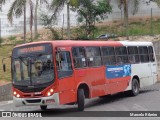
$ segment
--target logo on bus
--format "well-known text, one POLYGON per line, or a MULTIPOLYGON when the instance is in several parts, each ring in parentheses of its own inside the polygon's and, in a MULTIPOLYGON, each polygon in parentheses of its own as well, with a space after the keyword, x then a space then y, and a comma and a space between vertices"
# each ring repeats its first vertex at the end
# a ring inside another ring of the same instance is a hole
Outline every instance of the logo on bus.
POLYGON ((106 71, 106 77, 109 79, 119 78, 124 77, 131 76, 131 65, 121 65, 119 66, 107 66, 106 71))

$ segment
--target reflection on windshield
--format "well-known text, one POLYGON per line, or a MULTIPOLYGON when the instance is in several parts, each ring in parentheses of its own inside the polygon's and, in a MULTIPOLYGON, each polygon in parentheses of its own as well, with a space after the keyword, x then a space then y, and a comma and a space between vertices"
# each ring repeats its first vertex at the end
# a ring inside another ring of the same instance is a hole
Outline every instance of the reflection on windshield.
POLYGON ((53 65, 54 67, 53 62, 52 55, 40 55, 42 56, 34 57, 22 57, 15 59, 14 58, 13 65, 13 84, 18 85, 35 85, 47 83, 53 81, 54 77, 54 72, 53 65))

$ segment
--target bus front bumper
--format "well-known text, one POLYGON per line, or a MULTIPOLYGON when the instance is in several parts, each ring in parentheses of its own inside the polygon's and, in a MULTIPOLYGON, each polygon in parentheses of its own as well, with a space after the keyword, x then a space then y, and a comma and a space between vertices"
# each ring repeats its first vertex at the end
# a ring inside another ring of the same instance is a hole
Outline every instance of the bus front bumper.
POLYGON ((16 107, 23 106, 33 106, 48 105, 59 105, 59 94, 58 93, 54 93, 53 95, 48 97, 34 98, 19 98, 13 97, 13 101, 16 107))

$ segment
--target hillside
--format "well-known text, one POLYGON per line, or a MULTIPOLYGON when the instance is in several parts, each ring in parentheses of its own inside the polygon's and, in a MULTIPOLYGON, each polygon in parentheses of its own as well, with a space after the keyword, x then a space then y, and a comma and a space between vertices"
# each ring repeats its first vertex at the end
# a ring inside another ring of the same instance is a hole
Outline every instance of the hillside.
MULTIPOLYGON (((153 21, 153 27, 152 35, 151 37, 150 21, 147 19, 139 19, 132 21, 130 21, 129 25, 129 29, 130 41, 156 41, 160 40, 160 20, 159 18, 155 18, 153 21)), ((121 22, 117 21, 113 21, 112 23, 105 22, 103 23, 99 23, 95 26, 97 26, 97 30, 95 32, 95 37, 101 34, 109 33, 113 33, 118 35, 119 37, 111 40, 126 40, 126 37, 124 37, 124 28, 121 22)), ((23 35, 15 35, 17 36, 12 36, 4 38, 3 37, 3 42, 1 47, 0 48, 0 61, 5 57, 9 57, 14 46, 23 43, 23 35)), ((2 69, 2 64, 0 63, 0 86, 2 83, 2 81, 11 81, 10 64, 10 60, 9 58, 5 60, 5 62, 7 66, 7 72, 4 73, 2 69)), ((52 35, 50 31, 45 29, 41 29, 40 31, 39 29, 39 36, 38 34, 37 38, 33 39, 33 41, 50 40, 52 40, 52 35)), ((76 39, 77 35, 81 34, 81 33, 78 28, 72 28, 72 39, 76 39)), ((27 42, 30 42, 30 33, 27 33, 27 42)), ((66 39, 66 29, 64 32, 64 39, 66 39)), ((61 32, 62 31, 58 30, 60 36, 61 36, 61 32)))

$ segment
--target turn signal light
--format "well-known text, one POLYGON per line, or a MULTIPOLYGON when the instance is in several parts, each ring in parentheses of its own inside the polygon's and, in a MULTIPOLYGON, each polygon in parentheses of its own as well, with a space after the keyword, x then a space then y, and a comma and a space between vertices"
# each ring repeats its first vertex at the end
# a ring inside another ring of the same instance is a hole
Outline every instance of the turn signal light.
POLYGON ((18 94, 15 96, 18 98, 20 98, 20 95, 18 94))
POLYGON ((49 96, 51 96, 51 93, 49 92, 46 94, 49 96))
POLYGON ((13 94, 16 95, 17 93, 16 94, 15 90, 13 94))
POLYGON ((51 94, 53 92, 55 91, 52 89, 50 89, 51 94))

